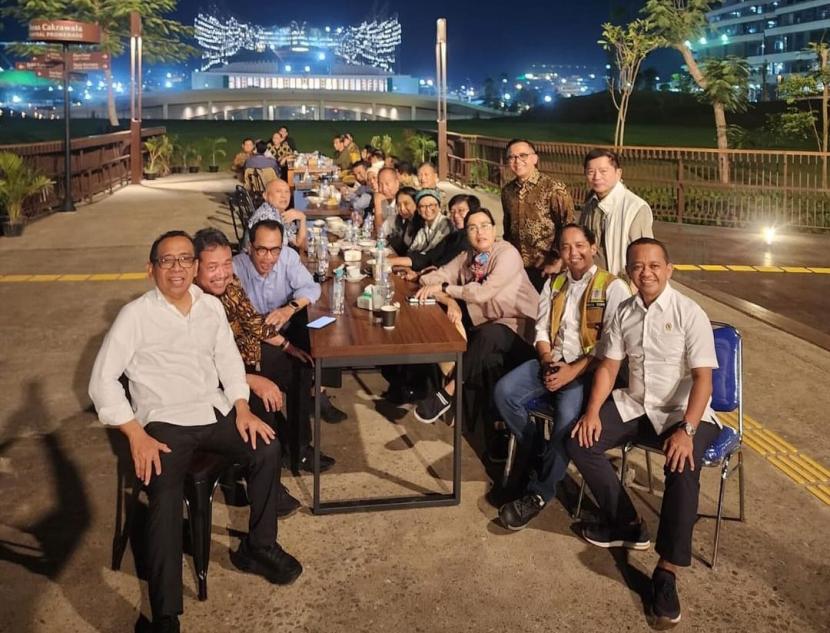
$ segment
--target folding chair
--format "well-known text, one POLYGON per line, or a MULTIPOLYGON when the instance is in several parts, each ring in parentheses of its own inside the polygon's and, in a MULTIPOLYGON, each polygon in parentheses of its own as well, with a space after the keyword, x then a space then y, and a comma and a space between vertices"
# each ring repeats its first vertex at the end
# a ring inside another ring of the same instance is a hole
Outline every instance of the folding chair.
MULTIPOLYGON (((742 377, 742 338, 740 332, 733 326, 718 322, 712 322, 716 355, 719 368, 713 371, 712 409, 718 412, 725 413, 737 412, 737 430, 724 425, 719 435, 705 451, 703 461, 703 467, 720 468, 720 483, 716 515, 698 514, 699 518, 714 518, 716 521, 711 568, 715 566, 717 559, 720 531, 722 520, 745 521, 745 492, 743 466, 742 443, 744 429, 743 418, 742 377), (723 505, 726 480, 737 470, 738 472, 739 500, 739 516, 723 516, 723 505), (732 467, 731 462, 733 457, 737 457, 737 464, 732 467)), ((652 475, 649 457, 650 452, 662 453, 658 448, 638 444, 630 443, 624 446, 621 473, 625 473, 627 456, 634 447, 645 450, 650 492, 652 489, 652 475)))
MULTIPOLYGON (((193 561, 198 585, 198 600, 203 601, 207 600, 207 580, 210 552, 212 525, 212 507, 214 492, 225 474, 230 469, 237 470, 232 461, 221 455, 198 451, 194 456, 186 475, 184 486, 184 501, 186 506, 193 561)), ((131 484, 129 474, 124 472, 119 483, 119 503, 116 530, 113 542, 111 568, 115 571, 119 570, 130 536, 143 485, 133 474, 131 484), (120 520, 122 513, 124 517, 123 527, 120 520)))

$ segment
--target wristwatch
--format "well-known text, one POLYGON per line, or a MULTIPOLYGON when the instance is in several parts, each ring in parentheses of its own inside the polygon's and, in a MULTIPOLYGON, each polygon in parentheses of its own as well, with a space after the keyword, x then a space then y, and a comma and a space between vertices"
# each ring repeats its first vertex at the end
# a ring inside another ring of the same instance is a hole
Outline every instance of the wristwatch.
POLYGON ((684 420, 677 425, 683 429, 686 434, 692 439, 696 433, 696 426, 684 420))
POLYGON ((297 311, 301 308, 300 304, 295 300, 291 300, 288 305, 296 312, 297 311))

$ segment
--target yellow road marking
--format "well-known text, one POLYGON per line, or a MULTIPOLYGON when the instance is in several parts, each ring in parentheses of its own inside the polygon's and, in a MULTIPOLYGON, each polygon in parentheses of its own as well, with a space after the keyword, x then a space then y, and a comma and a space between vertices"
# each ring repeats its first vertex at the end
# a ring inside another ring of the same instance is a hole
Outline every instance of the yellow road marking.
POLYGON ((782 266, 783 270, 790 273, 808 273, 812 271, 804 267, 794 267, 782 266))
POLYGON ((758 272, 764 272, 779 273, 784 272, 782 269, 776 266, 754 266, 753 268, 758 272))
POLYGON ((729 270, 736 272, 756 272, 752 266, 740 265, 728 265, 729 270))
POLYGON ((4 275, 3 282, 24 282, 29 280, 33 275, 25 275, 19 274, 15 275, 13 274, 11 275, 4 275))
POLYGON ((90 275, 89 280, 92 281, 113 281, 118 280, 120 275, 116 273, 117 274, 96 274, 90 275))
POLYGON ((84 281, 86 280, 91 276, 88 274, 67 274, 61 276, 57 281, 84 281))
POLYGON ((809 271, 810 269, 813 273, 824 274, 830 274, 830 268, 824 267, 809 267, 809 271))
MULTIPOLYGON (((830 506, 830 470, 803 453, 776 433, 766 428, 756 420, 744 414, 744 430, 743 441, 745 445, 755 451, 799 486, 804 488, 819 500, 830 506)), ((738 422, 737 411, 726 413, 719 413, 718 418, 725 424, 738 430, 738 422)))
POLYGON ((119 275, 119 280, 143 280, 147 278, 147 274, 142 272, 143 273, 123 273, 119 275))
POLYGON ((685 271, 694 271, 700 269, 696 265, 680 264, 673 264, 673 268, 676 270, 685 271))
POLYGON ((698 267, 705 271, 726 271, 728 270, 725 266, 721 265, 703 265, 703 264, 698 267))

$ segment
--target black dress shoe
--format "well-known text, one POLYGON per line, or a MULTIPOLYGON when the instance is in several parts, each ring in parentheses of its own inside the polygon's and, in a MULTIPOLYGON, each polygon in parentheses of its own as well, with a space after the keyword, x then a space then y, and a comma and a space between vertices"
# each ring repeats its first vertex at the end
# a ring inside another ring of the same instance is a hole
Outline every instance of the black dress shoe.
POLYGON ((178 616, 162 616, 154 619, 152 625, 152 633, 180 633, 180 626, 178 616))
POLYGON ((286 518, 298 511, 301 506, 301 502, 292 496, 284 485, 280 485, 280 490, 277 503, 277 518, 286 518))
POLYGON ((291 584, 299 577, 303 570, 302 566, 299 561, 284 550, 277 543, 265 548, 253 548, 248 544, 247 539, 242 539, 237 551, 232 551, 230 555, 231 562, 240 570, 262 576, 274 584, 285 585, 291 584))
POLYGON ((332 424, 339 423, 347 419, 348 415, 343 411, 333 405, 328 395, 324 393, 321 397, 321 419, 326 422, 332 424))
MULTIPOLYGON (((309 446, 300 454, 302 455, 299 461, 299 470, 302 470, 306 472, 313 472, 314 450, 313 446, 309 446)), ((320 457, 320 472, 324 472, 328 470, 336 463, 335 459, 321 452, 320 457)), ((293 474, 299 474, 297 471, 293 474)))

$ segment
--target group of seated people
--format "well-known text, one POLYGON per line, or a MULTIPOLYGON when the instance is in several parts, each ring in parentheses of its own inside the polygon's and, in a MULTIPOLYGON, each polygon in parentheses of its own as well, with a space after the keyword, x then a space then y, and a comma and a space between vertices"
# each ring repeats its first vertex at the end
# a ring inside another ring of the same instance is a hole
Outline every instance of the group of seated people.
MULTIPOLYGON (((452 365, 440 365, 435 386, 415 402, 415 418, 431 424, 450 410, 458 389, 464 389, 471 417, 480 423, 489 449, 501 423, 515 436, 517 448, 509 479, 496 482, 487 495, 505 528, 522 529, 553 499, 572 459, 598 502, 602 522, 582 525, 581 535, 594 546, 645 549, 651 544, 648 532, 604 452, 633 440, 665 450, 666 484, 656 546, 660 559, 653 574, 655 619, 667 627, 681 620, 675 577, 678 567, 689 566, 703 452, 718 434, 718 423, 709 405, 716 358, 711 327, 703 309, 669 285, 672 268, 666 247, 651 236, 651 209, 623 186, 618 156, 605 150, 593 150, 583 163, 591 194, 580 222, 567 221, 567 190, 536 169, 534 146, 523 140, 508 144, 507 161, 517 177, 507 185, 503 239, 497 238, 498 220, 474 195, 456 194, 445 207, 434 167, 427 162, 418 168, 419 189, 403 185, 396 168, 378 164, 367 217, 397 253, 389 262, 416 287, 415 298, 439 302, 467 345, 462 364, 462 385, 456 384, 452 365), (542 398, 553 413, 554 426, 547 441, 527 416, 542 398), (539 234, 539 226, 551 226, 556 235, 539 234)), ((181 604, 181 501, 184 476, 194 450, 224 452, 246 467, 251 511, 249 532, 230 559, 239 568, 281 584, 292 582, 303 571, 299 562, 276 543, 277 517, 295 512, 299 504, 279 481, 283 454, 293 473, 311 469, 310 399, 314 390, 305 310, 321 293, 298 252, 307 236, 304 214, 291 208, 291 189, 279 178, 268 185, 263 205, 254 214, 244 250, 234 256, 226 236, 216 229, 202 229, 192 238, 181 230, 164 233, 152 245, 147 267, 156 287, 123 308, 103 342, 90 379, 90 394, 103 423, 119 427, 128 438, 137 477, 147 486, 149 498, 149 584, 155 630, 177 630, 181 604), (118 380, 128 378, 130 400, 118 380)), ((350 166, 359 186, 367 186, 374 166, 359 160, 350 166)), ((397 396, 411 400, 413 374, 395 373, 397 396)), ((321 470, 333 467, 335 459, 321 454, 321 470)))
POLYGON ((297 150, 297 146, 294 140, 290 137, 286 126, 281 126, 271 137, 269 141, 247 137, 242 141, 241 150, 234 158, 232 164, 232 169, 237 176, 238 180, 243 181, 246 169, 273 169, 276 175, 284 174, 286 169, 288 160, 297 150))

